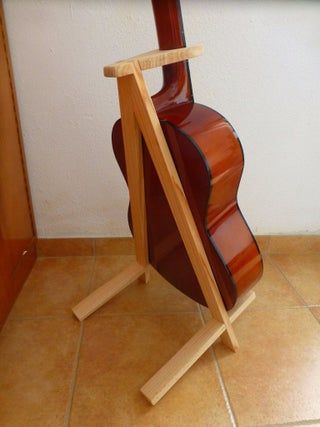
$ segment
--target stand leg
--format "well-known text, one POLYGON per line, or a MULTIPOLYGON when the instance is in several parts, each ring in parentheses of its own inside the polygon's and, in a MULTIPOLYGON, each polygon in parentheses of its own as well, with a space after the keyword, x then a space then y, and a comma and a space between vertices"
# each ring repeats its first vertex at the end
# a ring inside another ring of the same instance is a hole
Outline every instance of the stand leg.
POLYGON ((146 268, 135 262, 130 265, 120 273, 116 276, 93 292, 73 308, 73 312, 78 319, 82 321, 112 298, 121 291, 133 282, 146 273, 144 269, 146 268))
POLYGON ((213 317, 220 322, 225 324, 226 328, 226 332, 223 337, 223 341, 231 350, 236 351, 239 346, 222 300, 216 283, 192 214, 165 138, 156 112, 138 64, 135 63, 134 74, 121 78, 126 82, 130 99, 132 99, 134 112, 162 186, 174 217, 182 239, 210 311, 213 317))
POLYGON ((255 298, 255 294, 251 292, 238 301, 237 305, 227 313, 222 300, 203 246, 179 177, 162 131, 158 117, 144 81, 138 61, 133 59, 130 64, 126 64, 126 73, 118 76, 118 84, 127 173, 130 198, 132 219, 137 261, 129 266, 122 272, 94 292, 77 305, 73 311, 80 321, 84 319, 135 280, 141 277, 146 283, 149 278, 149 264, 143 165, 141 131, 165 193, 192 265, 213 318, 181 348, 175 356, 165 365, 142 387, 141 391, 152 404, 157 403, 164 395, 198 359, 220 336, 224 344, 234 351, 239 347, 231 324, 255 298))
MULTIPOLYGON (((222 334, 226 329, 225 324, 212 319, 195 334, 169 361, 142 387, 141 392, 154 406, 170 389, 200 357, 222 334)), ((230 321, 233 322, 248 306, 255 298, 254 292, 249 292, 245 297, 238 301, 236 305, 230 312, 230 321)))
MULTIPOLYGON (((118 79, 118 88, 121 116, 121 121, 123 136, 127 174, 133 230, 137 262, 145 267, 149 264, 148 251, 147 224, 145 201, 144 174, 142 146, 142 136, 136 118, 134 114, 129 95, 130 91, 128 79, 124 77, 118 79)), ((145 281, 148 282, 148 275, 145 273, 145 281)))
POLYGON ((150 265, 148 265, 145 267, 145 271, 144 273, 139 280, 143 283, 147 284, 150 280, 150 265))
POLYGON ((133 264, 111 280, 103 285, 73 308, 73 312, 79 320, 83 320, 103 305, 123 289, 138 278, 145 283, 149 282, 150 275, 148 251, 147 226, 145 202, 144 175, 141 132, 139 128, 134 114, 129 95, 130 91, 127 78, 118 78, 118 87, 122 124, 123 139, 124 143, 126 166, 130 199, 136 257, 137 262, 133 264))

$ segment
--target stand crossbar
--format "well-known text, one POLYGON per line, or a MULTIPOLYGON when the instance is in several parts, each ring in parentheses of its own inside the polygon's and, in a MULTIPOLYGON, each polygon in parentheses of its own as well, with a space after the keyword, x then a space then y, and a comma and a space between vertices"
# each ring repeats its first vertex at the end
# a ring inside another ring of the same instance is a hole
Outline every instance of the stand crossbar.
POLYGON ((136 261, 107 283, 103 285, 73 308, 73 312, 79 320, 83 320, 131 283, 140 277, 147 283, 149 276, 149 265, 142 148, 142 135, 153 162, 194 270, 206 301, 213 318, 197 333, 142 387, 141 391, 152 404, 156 404, 209 347, 220 337, 223 343, 235 352, 238 348, 238 343, 231 324, 255 298, 254 292, 247 293, 231 311, 226 311, 209 263, 191 211, 153 104, 141 71, 177 62, 198 56, 202 51, 202 46, 197 46, 165 51, 154 51, 104 67, 105 77, 116 77, 117 79, 128 181, 136 256, 136 261))

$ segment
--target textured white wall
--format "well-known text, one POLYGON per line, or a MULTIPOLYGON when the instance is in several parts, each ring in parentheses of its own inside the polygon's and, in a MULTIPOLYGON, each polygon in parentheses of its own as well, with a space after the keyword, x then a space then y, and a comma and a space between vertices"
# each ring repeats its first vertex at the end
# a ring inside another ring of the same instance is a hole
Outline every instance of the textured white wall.
MULTIPOLYGON (((102 69, 104 64, 157 47, 151 5, 149 0, 5 0, 4 5, 17 90, 29 173, 39 237, 78 236, 117 236, 129 234, 126 222, 127 190, 112 153, 110 136, 112 125, 119 115, 115 80, 103 78, 102 69)), ((182 0, 186 37, 189 44, 201 41, 205 43, 205 55, 190 62, 196 101, 212 106, 226 116, 238 131, 246 154, 246 164, 238 200, 254 233, 300 233, 320 231, 320 117, 320 1, 236 1, 182 0)), ((147 73, 152 90, 160 87, 160 72, 154 71, 147 73)))

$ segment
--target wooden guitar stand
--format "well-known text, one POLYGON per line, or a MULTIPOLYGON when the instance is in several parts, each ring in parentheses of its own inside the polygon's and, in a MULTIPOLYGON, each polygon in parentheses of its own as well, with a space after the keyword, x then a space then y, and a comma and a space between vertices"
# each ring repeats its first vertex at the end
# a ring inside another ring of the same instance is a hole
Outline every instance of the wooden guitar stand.
POLYGON ((96 290, 73 308, 75 316, 82 321, 130 284, 141 277, 146 283, 149 279, 149 265, 142 148, 142 134, 155 167, 196 275, 209 309, 213 318, 195 334, 148 382, 141 388, 141 392, 154 406, 210 346, 221 336, 222 342, 233 351, 238 350, 238 343, 231 324, 256 297, 252 290, 239 300, 234 308, 228 312, 226 311, 213 275, 200 237, 165 138, 156 112, 141 71, 189 59, 200 55, 203 50, 201 45, 195 46, 169 50, 157 50, 104 67, 105 77, 117 77, 127 173, 136 256, 136 260, 119 274, 96 290))

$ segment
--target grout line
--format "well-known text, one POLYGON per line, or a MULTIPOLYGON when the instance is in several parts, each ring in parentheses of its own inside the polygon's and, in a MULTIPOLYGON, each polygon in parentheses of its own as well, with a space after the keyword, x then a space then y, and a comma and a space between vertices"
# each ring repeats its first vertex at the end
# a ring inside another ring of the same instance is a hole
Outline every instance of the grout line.
POLYGON ((197 311, 164 311, 160 312, 156 311, 154 312, 118 312, 112 313, 114 312, 108 313, 96 314, 96 317, 101 317, 101 318, 105 317, 120 316, 140 316, 138 315, 145 316, 160 316, 171 315, 175 315, 179 316, 180 315, 197 314, 197 311))
MULTIPOLYGON (((71 415, 74 397, 74 394, 77 381, 77 377, 79 365, 80 355, 80 351, 82 343, 84 330, 84 322, 80 322, 80 330, 77 347, 73 370, 72 373, 72 378, 70 384, 69 397, 65 415, 64 427, 68 427, 70 425, 71 415)), ((94 257, 92 269, 90 276, 88 280, 87 295, 88 295, 91 289, 92 284, 94 276, 96 269, 96 258, 94 257)))
POLYGON ((110 257, 115 258, 120 256, 133 257, 135 256, 135 254, 127 253, 112 254, 108 253, 95 255, 96 250, 94 247, 94 254, 78 255, 74 254, 66 255, 67 254, 59 255, 39 255, 38 254, 37 259, 49 259, 70 258, 97 258, 110 257))
POLYGON ((276 261, 272 260, 271 256, 270 258, 269 256, 269 260, 273 266, 277 269, 284 278, 289 285, 295 292, 304 304, 303 308, 307 308, 309 312, 314 318, 316 321, 320 323, 318 318, 316 316, 310 309, 311 308, 320 306, 318 305, 308 305, 307 303, 298 290, 295 288, 291 282, 286 276, 276 261))
POLYGON ((90 275, 90 277, 88 281, 87 293, 86 296, 87 296, 91 293, 92 289, 93 280, 96 272, 96 268, 97 264, 96 257, 93 257, 93 260, 92 271, 90 275))
POLYGON ((40 255, 36 258, 40 260, 45 259, 59 259, 64 258, 62 259, 69 258, 93 258, 95 257, 91 254, 90 256, 89 254, 85 255, 76 255, 70 254, 72 255, 57 255, 53 256, 47 255, 40 255))
MULTIPOLYGON (((196 314, 198 311, 155 311, 153 312, 115 312, 107 313, 95 314, 95 316, 101 318, 105 317, 120 316, 154 316, 177 315, 181 315, 196 314)), ((7 319, 7 322, 15 321, 30 320, 37 320, 60 319, 70 319, 70 314, 66 313, 61 314, 51 315, 17 316, 11 317, 7 319)), ((266 307, 254 309, 252 307, 251 312, 261 312, 279 310, 294 310, 316 308, 320 308, 320 305, 310 305, 308 306, 298 306, 276 307, 266 307)))
POLYGON ((280 273, 285 280, 290 286, 294 291, 296 294, 300 299, 304 305, 304 307, 308 307, 308 305, 307 303, 302 296, 294 286, 284 273, 278 264, 273 260, 271 256, 268 256, 268 258, 270 262, 280 273))
MULTIPOLYGON (((153 312, 115 312, 99 314, 95 314, 95 316, 101 318, 105 317, 120 316, 150 316, 180 315, 197 314, 197 311, 170 311, 164 312, 166 311, 160 312, 157 311, 153 312)), ((30 320, 36 320, 63 319, 67 319, 74 318, 74 316, 69 317, 71 315, 66 313, 64 314, 48 315, 22 316, 18 316, 12 317, 7 319, 7 322, 15 321, 30 320)), ((299 308, 306 308, 304 307, 296 307, 299 308)))
POLYGON ((73 317, 71 314, 66 312, 67 313, 61 313, 50 315, 17 315, 9 317, 8 316, 7 322, 17 321, 30 320, 41 320, 60 319, 72 319, 73 317))
POLYGON ((93 238, 92 242, 93 256, 96 257, 96 240, 97 239, 93 238))
POLYGON ((75 387, 76 387, 77 378, 80 356, 80 350, 83 338, 84 324, 82 321, 80 324, 80 331, 77 346, 75 358, 73 367, 72 372, 72 376, 70 384, 68 401, 65 414, 64 427, 68 427, 70 423, 71 414, 73 403, 75 387))
POLYGON ((100 253, 102 254, 98 254, 97 253, 96 258, 110 257, 114 258, 119 257, 133 257, 135 261, 136 259, 136 257, 134 253, 121 253, 117 254, 105 253, 100 253))
POLYGON ((262 252, 263 255, 268 255, 269 253, 270 248, 271 244, 271 237, 269 234, 268 238, 265 251, 262 252))
POLYGON ((311 308, 313 307, 308 307, 309 311, 311 314, 320 325, 320 319, 312 312, 310 308, 311 308))
MULTIPOLYGON (((224 399, 226 407, 230 420, 232 427, 237 427, 237 423, 236 419, 231 403, 223 378, 220 368, 219 364, 212 346, 211 346, 209 350, 212 356, 213 362, 214 360, 215 369, 222 392, 224 399)), ((199 315, 203 325, 206 323, 201 309, 200 304, 198 304, 198 307, 199 315)))
POLYGON ((310 309, 310 307, 308 307, 309 311, 313 317, 314 317, 316 321, 320 323, 320 321, 316 316, 310 309))
POLYGON ((288 427, 293 426, 291 427, 300 426, 305 426, 307 425, 314 426, 316 422, 317 424, 320 423, 320 419, 310 419, 306 420, 301 420, 289 422, 273 424, 267 424, 252 426, 255 427, 288 427))

